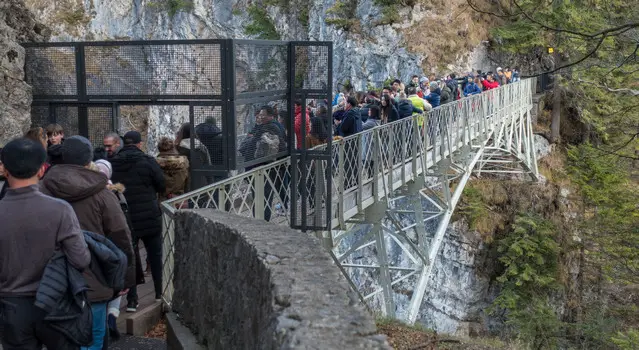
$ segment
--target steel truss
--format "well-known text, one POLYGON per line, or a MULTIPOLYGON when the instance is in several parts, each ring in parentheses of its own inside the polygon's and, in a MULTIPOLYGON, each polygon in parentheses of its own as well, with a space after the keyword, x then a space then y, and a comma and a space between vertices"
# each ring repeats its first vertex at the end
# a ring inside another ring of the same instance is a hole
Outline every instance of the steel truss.
MULTIPOLYGON (((464 188, 472 174, 522 175, 526 175, 532 180, 538 179, 530 114, 532 92, 526 87, 507 86, 496 91, 484 93, 480 99, 467 100, 456 107, 443 111, 437 132, 429 132, 434 138, 425 153, 420 142, 417 157, 425 171, 401 193, 390 191, 384 181, 386 197, 365 211, 365 222, 374 223, 371 230, 356 241, 344 252, 339 245, 332 246, 335 257, 351 279, 359 274, 353 270, 374 270, 375 286, 364 286, 362 299, 380 311, 383 316, 403 319, 410 324, 416 321, 450 220, 464 188), (402 313, 396 307, 397 294, 401 294, 407 283, 412 291, 409 308, 402 313), (352 256, 368 248, 367 256, 374 255, 377 261, 369 264, 352 264, 352 256), (408 259, 393 262, 388 252, 399 248, 408 259), (442 158, 437 162, 432 162, 439 154, 442 158), (471 113, 460 115, 459 110, 468 113, 470 108, 471 113), (427 226, 436 226, 435 230, 429 230, 427 226), (403 282, 402 288, 396 287, 403 282)), ((333 233, 341 240, 357 233, 358 225, 333 233)))

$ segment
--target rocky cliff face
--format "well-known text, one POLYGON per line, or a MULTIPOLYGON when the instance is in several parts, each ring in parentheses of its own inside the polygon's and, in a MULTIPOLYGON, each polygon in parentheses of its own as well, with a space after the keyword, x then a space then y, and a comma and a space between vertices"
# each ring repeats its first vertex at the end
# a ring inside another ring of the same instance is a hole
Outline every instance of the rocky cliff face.
POLYGON ((464 13, 465 0, 422 3, 416 0, 413 7, 399 6, 394 10, 399 17, 396 23, 382 25, 384 18, 383 11, 370 0, 330 0, 289 0, 257 2, 250 0, 133 0, 93 1, 63 0, 53 2, 42 0, 24 0, 29 8, 45 23, 53 28, 55 41, 77 40, 247 38, 246 26, 257 21, 271 22, 280 38, 284 40, 325 40, 334 42, 334 77, 336 82, 348 80, 358 89, 365 89, 368 83, 380 84, 389 77, 409 78, 413 74, 423 74, 432 70, 445 73, 453 69, 465 71, 471 68, 481 69, 488 64, 481 41, 487 39, 487 30, 490 26, 480 16, 464 13), (354 6, 351 29, 345 30, 338 25, 327 24, 328 13, 340 13, 340 6, 354 6), (266 18, 257 18, 246 11, 253 5, 264 9, 266 18))
MULTIPOLYGON (((194 39, 217 38, 255 38, 263 31, 269 31, 283 40, 301 40, 330 41, 334 42, 333 87, 348 83, 358 90, 364 90, 371 86, 381 87, 384 81, 392 77, 399 77, 406 81, 414 74, 420 75, 431 72, 447 73, 453 70, 461 72, 471 69, 484 69, 489 64, 482 41, 486 39, 489 26, 481 17, 464 10, 466 5, 464 0, 426 2, 412 1, 413 7, 397 5, 394 10, 396 22, 385 25, 388 15, 371 0, 178 0, 59 0, 54 2, 45 0, 24 0, 30 10, 53 30, 53 41, 102 40, 194 39), (326 22, 329 17, 349 22, 349 29, 326 22), (247 26, 252 26, 254 30, 251 35, 247 35, 247 26), (249 9, 260 9, 257 13, 249 9)), ((179 126, 188 116, 173 108, 150 107, 145 124, 149 126, 147 144, 148 149, 153 152, 159 136, 173 136, 179 126)))
POLYGON ((3 0, 0 4, 0 145, 4 144, 13 138, 21 135, 30 127, 30 105, 32 100, 31 87, 24 82, 24 68, 25 52, 19 43, 30 41, 41 41, 47 38, 48 32, 46 28, 38 23, 20 0, 3 0))

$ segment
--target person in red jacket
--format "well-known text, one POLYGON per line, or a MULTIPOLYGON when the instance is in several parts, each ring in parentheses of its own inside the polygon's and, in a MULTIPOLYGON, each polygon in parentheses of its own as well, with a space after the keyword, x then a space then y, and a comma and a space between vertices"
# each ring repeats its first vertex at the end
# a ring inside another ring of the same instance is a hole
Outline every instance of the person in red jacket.
MULTIPOLYGON (((294 128, 296 136, 296 149, 302 149, 302 144, 305 140, 302 135, 302 116, 301 109, 302 111, 301 101, 295 101, 295 113, 294 128)), ((309 112, 308 107, 305 114, 306 124, 306 134, 308 135, 310 132, 310 128, 311 124, 310 123, 309 112)))
POLYGON ((494 79, 492 74, 488 74, 486 78, 482 82, 485 92, 486 91, 499 87, 499 83, 496 81, 494 79))

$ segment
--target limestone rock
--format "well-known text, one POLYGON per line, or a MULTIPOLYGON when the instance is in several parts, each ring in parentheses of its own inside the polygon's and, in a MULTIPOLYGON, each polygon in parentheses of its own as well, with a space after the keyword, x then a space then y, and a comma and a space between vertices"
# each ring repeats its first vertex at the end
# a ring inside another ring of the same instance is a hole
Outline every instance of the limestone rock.
POLYGON ((30 127, 30 107, 32 99, 32 91, 30 86, 24 82, 24 73, 25 51, 20 43, 28 41, 41 41, 47 38, 48 33, 46 28, 35 21, 34 17, 24 5, 21 0, 5 0, 0 3, 0 82, 0 130, 0 145, 6 144, 10 140, 23 134, 30 127))
POLYGON ((535 150, 537 157, 538 161, 539 160, 547 156, 552 152, 553 148, 553 147, 547 139, 541 135, 535 134, 534 137, 534 142, 535 150))

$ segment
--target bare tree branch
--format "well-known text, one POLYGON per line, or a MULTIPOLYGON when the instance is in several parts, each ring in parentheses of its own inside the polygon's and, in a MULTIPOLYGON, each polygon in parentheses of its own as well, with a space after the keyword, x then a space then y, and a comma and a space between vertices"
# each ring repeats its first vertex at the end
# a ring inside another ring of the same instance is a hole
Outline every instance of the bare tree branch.
POLYGON ((559 71, 565 68, 576 65, 584 61, 590 57, 597 52, 597 51, 602 44, 605 39, 608 35, 603 35, 599 40, 596 45, 593 49, 578 60, 575 61, 559 67, 552 70, 531 75, 523 76, 522 77, 522 78, 526 78, 535 77, 545 74, 551 74, 559 71))
POLYGON ((633 96, 639 96, 639 90, 635 90, 627 88, 623 88, 615 89, 608 87, 605 83, 603 84, 599 84, 595 82, 588 81, 581 79, 577 79, 578 82, 590 84, 604 89, 610 92, 617 92, 625 94, 629 94, 633 96))
POLYGON ((597 32, 588 34, 588 33, 579 32, 568 29, 564 29, 552 27, 545 24, 535 19, 523 10, 521 6, 516 0, 512 0, 514 5, 518 8, 522 15, 530 21, 547 30, 557 32, 567 33, 586 38, 595 38, 600 36, 604 36, 602 37, 617 35, 627 31, 628 30, 639 27, 639 21, 627 23, 616 27, 608 28, 604 30, 597 32))

